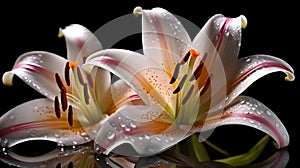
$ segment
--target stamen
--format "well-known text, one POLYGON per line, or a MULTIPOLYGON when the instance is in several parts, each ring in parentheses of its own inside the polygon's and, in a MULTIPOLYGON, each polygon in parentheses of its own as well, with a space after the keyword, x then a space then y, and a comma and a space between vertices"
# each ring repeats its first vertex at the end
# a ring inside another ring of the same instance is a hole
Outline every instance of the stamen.
POLYGON ((247 24, 247 19, 244 15, 240 15, 241 21, 241 26, 244 30, 246 28, 247 24))
POLYGON ((77 73, 78 79, 81 85, 84 85, 84 82, 83 77, 81 71, 79 67, 77 67, 77 73))
POLYGON ((188 60, 190 56, 190 51, 188 51, 181 59, 178 63, 178 64, 182 65, 186 63, 188 60))
POLYGON ((193 49, 192 48, 189 52, 190 56, 193 57, 197 57, 201 54, 199 52, 193 49))
POLYGON ((174 94, 178 93, 181 89, 181 88, 186 80, 187 76, 187 74, 185 74, 182 78, 180 82, 179 83, 179 84, 175 90, 173 91, 173 95, 174 94))
POLYGON ((133 14, 137 16, 138 15, 142 14, 143 10, 139 5, 138 7, 137 7, 133 10, 133 14))
POLYGON ((210 74, 207 78, 204 84, 204 85, 201 90, 200 95, 201 96, 207 91, 209 87, 211 82, 211 78, 213 78, 213 74, 210 74))
POLYGON ((173 74, 169 83, 172 84, 175 82, 178 77, 179 72, 180 64, 176 64, 173 74))
POLYGON ((87 80, 90 87, 93 88, 94 82, 93 84, 93 79, 91 75, 92 74, 87 74, 86 77, 87 75, 87 80))
POLYGON ((66 110, 68 105, 66 91, 65 87, 64 86, 61 90, 61 102, 63 111, 65 111, 66 110))
POLYGON ((78 66, 78 62, 76 61, 72 62, 69 62, 69 67, 73 69, 78 66))
POLYGON ((204 62, 203 64, 202 60, 194 71, 192 76, 190 77, 189 81, 192 81, 198 79, 200 77, 202 70, 204 66, 204 62))
POLYGON ((62 87, 63 89, 64 87, 63 83, 58 73, 55 73, 55 77, 56 81, 57 84, 61 91, 62 87))
POLYGON ((56 115, 58 119, 59 118, 61 117, 61 113, 59 105, 59 101, 57 96, 55 96, 54 104, 55 112, 56 115))
POLYGON ((182 101, 182 105, 183 105, 187 102, 191 95, 194 89, 194 85, 192 85, 189 90, 185 97, 184 97, 182 101))
POLYGON ((89 103, 89 101, 88 88, 86 82, 83 86, 84 96, 85 102, 88 106, 89 103))
POLYGON ((194 70, 193 74, 190 78, 189 81, 195 80, 199 78, 202 72, 204 65, 204 63, 206 59, 208 54, 207 53, 207 52, 203 55, 202 59, 195 70, 194 70))
POLYGON ((73 126, 73 109, 71 105, 69 105, 68 110, 68 122, 70 126, 73 126))
POLYGON ((65 80, 68 86, 70 86, 70 82, 69 69, 70 69, 69 62, 67 62, 65 68, 65 72, 64 70, 65 74, 65 80))

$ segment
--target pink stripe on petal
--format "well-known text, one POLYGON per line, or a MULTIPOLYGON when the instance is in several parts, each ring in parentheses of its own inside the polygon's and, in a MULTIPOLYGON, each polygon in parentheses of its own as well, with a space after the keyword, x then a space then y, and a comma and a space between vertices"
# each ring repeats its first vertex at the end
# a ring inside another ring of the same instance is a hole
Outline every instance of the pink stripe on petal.
POLYGON ((264 125, 270 129, 275 135, 279 142, 279 146, 282 147, 284 146, 284 141, 282 137, 280 132, 267 120, 264 118, 249 113, 249 114, 238 113, 234 112, 236 113, 225 114, 227 115, 222 116, 223 119, 231 117, 233 117, 246 118, 254 120, 264 125))
POLYGON ((51 72, 43 67, 39 65, 30 63, 23 64, 25 63, 19 63, 21 64, 17 64, 13 69, 24 69, 40 74, 45 77, 49 79, 49 80, 53 80, 54 74, 55 73, 51 72))
POLYGON ((216 37, 215 46, 218 52, 220 46, 221 46, 222 41, 224 36, 225 36, 226 30, 227 30, 229 25, 232 20, 232 18, 226 18, 225 22, 224 23, 221 28, 216 37))
POLYGON ((285 70, 291 73, 293 73, 290 69, 282 64, 274 62, 264 62, 260 64, 258 64, 250 69, 249 69, 238 77, 236 81, 233 83, 233 87, 237 85, 238 83, 239 85, 239 82, 243 80, 253 73, 260 69, 264 68, 273 67, 277 67, 285 70))
MULTIPOLYGON (((6 135, 20 131, 26 130, 29 129, 38 128, 55 127, 59 127, 60 123, 59 125, 58 121, 54 122, 52 121, 48 121, 44 120, 46 121, 37 122, 33 122, 23 123, 15 125, 5 128, 1 130, 0 131, 0 137, 6 135)), ((65 121, 59 121, 63 124, 65 124, 67 122, 65 121)))

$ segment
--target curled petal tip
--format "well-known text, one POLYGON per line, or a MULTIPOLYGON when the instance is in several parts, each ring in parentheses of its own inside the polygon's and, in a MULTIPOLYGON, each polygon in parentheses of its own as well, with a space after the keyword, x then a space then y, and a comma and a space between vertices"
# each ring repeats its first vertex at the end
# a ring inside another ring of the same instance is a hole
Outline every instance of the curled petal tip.
POLYGON ((4 85, 8 86, 12 86, 14 84, 12 83, 14 74, 9 72, 5 72, 2 77, 2 81, 4 85))
POLYGON ((59 28, 58 38, 62 38, 64 35, 62 31, 62 28, 59 28))
POLYGON ((294 81, 295 77, 293 74, 287 74, 287 76, 285 78, 286 81, 294 81))
POLYGON ((133 14, 137 16, 138 15, 142 14, 143 9, 139 6, 137 7, 133 10, 133 14))
POLYGON ((241 21, 241 26, 244 30, 246 28, 247 24, 247 19, 244 15, 240 15, 241 21))

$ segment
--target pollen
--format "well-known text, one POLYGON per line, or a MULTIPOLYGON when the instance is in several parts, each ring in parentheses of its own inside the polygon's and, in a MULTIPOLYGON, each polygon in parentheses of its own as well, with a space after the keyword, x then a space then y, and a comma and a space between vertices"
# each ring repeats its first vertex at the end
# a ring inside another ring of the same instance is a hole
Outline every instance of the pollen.
POLYGON ((139 6, 137 7, 133 10, 133 14, 137 16, 141 14, 142 14, 143 9, 139 6))
POLYGON ((193 49, 191 49, 190 52, 190 56, 193 57, 198 57, 200 54, 201 53, 193 49))
POLYGON ((240 15, 241 21, 241 26, 244 30, 246 28, 247 24, 247 19, 244 15, 240 15))
POLYGON ((71 68, 73 69, 78 66, 78 62, 76 61, 72 62, 69 62, 70 69, 71 68))

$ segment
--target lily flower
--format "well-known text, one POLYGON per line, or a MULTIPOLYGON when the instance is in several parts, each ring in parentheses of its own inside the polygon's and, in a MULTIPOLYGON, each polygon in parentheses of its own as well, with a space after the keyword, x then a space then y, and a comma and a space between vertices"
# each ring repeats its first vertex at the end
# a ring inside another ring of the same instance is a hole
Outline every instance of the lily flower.
POLYGON ((0 118, 0 143, 2 147, 9 147, 25 141, 34 140, 47 140, 56 142, 61 146, 77 145, 91 141, 98 129, 102 121, 118 107, 130 100, 137 98, 132 95, 131 99, 125 99, 131 92, 123 81, 117 81, 112 85, 110 72, 99 69, 95 69, 89 74, 84 73, 81 69, 81 65, 85 62, 86 57, 92 53, 103 49, 101 44, 93 33, 83 26, 78 24, 73 24, 59 30, 59 37, 65 37, 67 50, 67 58, 45 51, 33 51, 22 54, 16 61, 11 71, 6 72, 3 76, 3 83, 7 85, 11 85, 15 74, 26 83, 40 93, 46 97, 26 102, 10 110, 0 118), (112 97, 112 91, 117 93, 112 97))
POLYGON ((125 155, 151 155, 164 151, 192 134, 200 132, 199 141, 204 141, 216 127, 231 124, 250 126, 271 136, 276 142, 279 148, 289 145, 289 135, 283 124, 274 112, 256 99, 240 94, 254 82, 267 74, 275 72, 283 72, 287 75, 285 79, 289 81, 294 80, 294 73, 292 67, 283 60, 270 55, 259 54, 238 58, 241 41, 241 30, 247 26, 247 20, 244 15, 234 18, 226 17, 221 14, 217 14, 210 18, 193 40, 191 40, 188 33, 182 24, 173 14, 162 8, 154 8, 150 10, 143 10, 140 6, 134 9, 135 15, 142 15, 142 24, 143 54, 131 51, 119 49, 107 49, 94 53, 88 57, 83 67, 88 72, 92 67, 97 66, 110 71, 125 81, 139 95, 146 105, 128 105, 118 109, 102 126, 98 132, 95 141, 95 151, 102 153, 116 152, 125 155))

